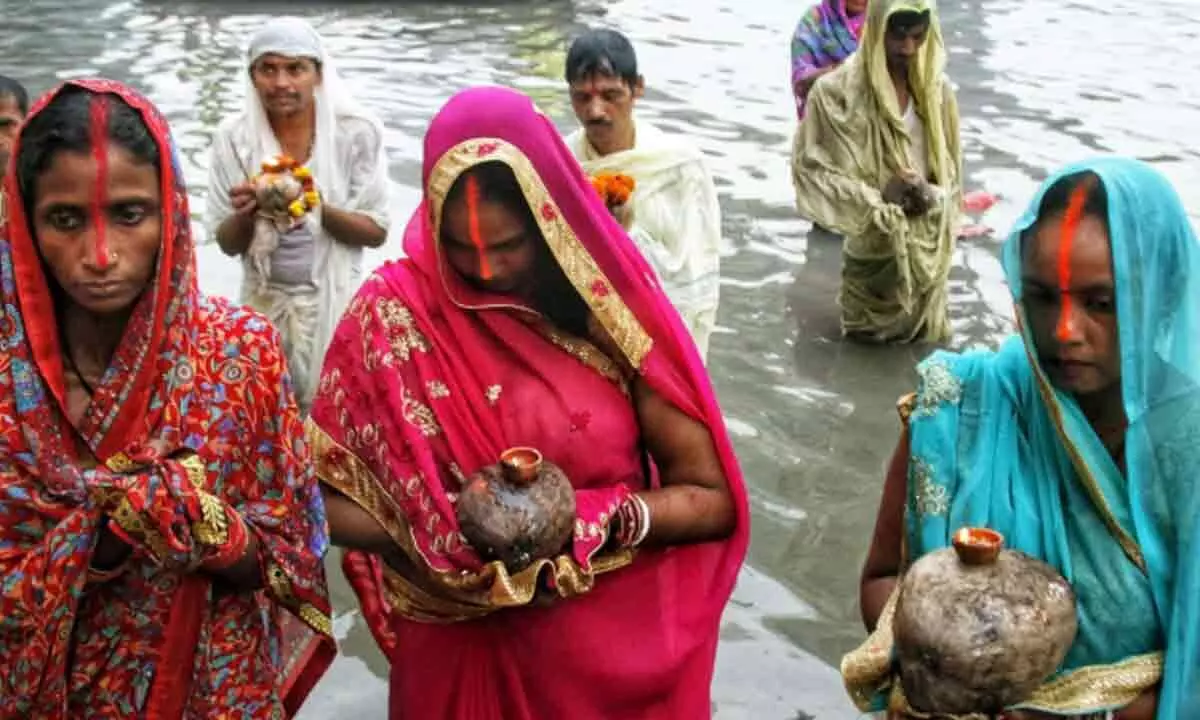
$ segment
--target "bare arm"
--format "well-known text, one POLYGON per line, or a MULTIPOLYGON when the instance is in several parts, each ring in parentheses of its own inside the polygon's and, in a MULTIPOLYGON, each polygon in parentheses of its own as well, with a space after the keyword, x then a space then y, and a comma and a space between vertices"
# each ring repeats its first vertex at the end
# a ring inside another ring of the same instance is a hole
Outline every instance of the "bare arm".
POLYGON ((322 493, 331 536, 331 543, 336 546, 377 555, 388 565, 410 582, 430 592, 437 592, 379 522, 369 513, 353 500, 332 487, 322 484, 322 493))
POLYGON ((248 248, 253 236, 254 228, 254 217, 252 213, 236 212, 225 219, 218 227, 216 234, 216 241, 224 254, 235 257, 244 254, 248 248))
POLYGON ((383 554, 396 544, 382 525, 377 522, 374 517, 359 505, 337 490, 323 484, 321 489, 330 530, 330 541, 335 546, 377 554, 383 554))
POLYGON ((660 472, 662 488, 640 494, 649 507, 651 522, 645 545, 657 546, 685 544, 719 540, 730 536, 735 529, 736 513, 731 493, 710 432, 706 427, 669 403, 655 392, 642 379, 637 379, 631 388, 645 443, 660 472))
POLYGON ((237 132, 223 125, 214 137, 209 156, 209 166, 205 215, 208 230, 226 256, 239 256, 245 252, 253 238, 254 221, 257 205, 254 189, 242 159, 238 155, 233 136, 237 132))
POLYGON ((907 494, 907 472, 910 449, 909 431, 905 427, 890 462, 878 513, 873 539, 862 573, 860 584, 860 604, 863 621, 868 631, 874 631, 884 607, 894 588, 901 570, 903 559, 904 514, 907 494))
POLYGON ((376 248, 383 245, 387 237, 387 231, 373 219, 365 214, 345 210, 325 205, 321 211, 321 220, 323 228, 338 241, 348 246, 376 248))

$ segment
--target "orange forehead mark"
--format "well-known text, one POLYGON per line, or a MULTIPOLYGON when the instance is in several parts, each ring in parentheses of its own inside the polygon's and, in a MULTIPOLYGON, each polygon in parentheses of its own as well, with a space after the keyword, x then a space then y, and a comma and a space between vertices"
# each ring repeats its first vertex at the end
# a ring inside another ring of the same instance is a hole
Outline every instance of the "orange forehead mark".
POLYGON ((92 205, 92 224, 94 231, 94 245, 93 249, 96 266, 102 270, 107 268, 111 259, 106 237, 106 225, 104 218, 107 200, 108 164, 108 135, 109 101, 104 95, 94 97, 89 109, 89 131, 93 156, 96 166, 95 192, 92 205))
POLYGON ((1063 218, 1060 234, 1061 239, 1057 263, 1058 277, 1061 302, 1061 313, 1056 329, 1056 335, 1059 340, 1064 342, 1068 340, 1070 335, 1069 321, 1073 315, 1073 297, 1071 293, 1071 258, 1073 245, 1086 201, 1089 188, 1085 182, 1076 187, 1072 192, 1063 218))
POLYGON ((467 176, 466 197, 467 204, 470 240, 475 246, 479 254, 480 279, 487 280, 492 277, 492 272, 480 230, 479 211, 480 193, 477 179, 473 176, 467 176))

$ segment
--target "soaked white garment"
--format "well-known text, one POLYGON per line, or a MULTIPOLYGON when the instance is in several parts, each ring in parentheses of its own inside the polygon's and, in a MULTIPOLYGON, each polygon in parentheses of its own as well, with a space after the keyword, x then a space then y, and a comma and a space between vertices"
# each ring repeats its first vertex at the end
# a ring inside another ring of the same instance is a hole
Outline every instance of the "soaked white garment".
POLYGON ((592 147, 582 129, 567 137, 567 143, 587 174, 620 173, 633 177, 636 185, 630 200, 633 222, 629 234, 657 272, 664 289, 691 332, 703 359, 706 355, 719 304, 720 273, 721 214, 716 189, 703 157, 699 151, 679 138, 668 135, 646 121, 637 121, 635 148, 602 156, 592 147))
MULTIPOLYGON (((321 62, 322 80, 316 91, 316 135, 308 163, 323 203, 342 210, 365 214, 385 230, 389 227, 387 163, 381 122, 349 94, 319 35, 308 23, 295 17, 271 20, 252 38, 247 55, 247 69, 265 54, 310 58, 321 62)), ((344 245, 323 229, 320 206, 302 220, 312 240, 311 269, 307 276, 290 266, 283 278, 302 282, 275 283, 274 272, 264 288, 254 264, 245 255, 242 301, 267 315, 283 335, 290 369, 301 405, 306 408, 315 389, 315 377, 338 320, 362 281, 362 248, 344 245)), ((224 121, 218 129, 210 155, 206 224, 211 237, 232 211, 228 190, 257 174, 263 161, 282 152, 247 70, 245 74, 245 111, 224 121)), ((296 258, 293 247, 284 252, 296 258)))

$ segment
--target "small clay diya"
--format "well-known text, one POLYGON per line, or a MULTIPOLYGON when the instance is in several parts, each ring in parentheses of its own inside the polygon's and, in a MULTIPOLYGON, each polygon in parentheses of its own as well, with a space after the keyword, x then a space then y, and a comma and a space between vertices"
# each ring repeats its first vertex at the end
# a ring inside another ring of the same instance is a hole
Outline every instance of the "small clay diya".
POLYGON ((995 562, 1004 546, 1004 537, 1001 533, 987 528, 973 527, 963 527, 954 534, 953 539, 954 548, 960 561, 967 565, 987 565, 995 562))
POLYGON ((505 479, 516 485, 528 485, 537 479, 543 463, 543 457, 539 450, 529 447, 514 447, 503 452, 500 457, 501 464, 505 479))

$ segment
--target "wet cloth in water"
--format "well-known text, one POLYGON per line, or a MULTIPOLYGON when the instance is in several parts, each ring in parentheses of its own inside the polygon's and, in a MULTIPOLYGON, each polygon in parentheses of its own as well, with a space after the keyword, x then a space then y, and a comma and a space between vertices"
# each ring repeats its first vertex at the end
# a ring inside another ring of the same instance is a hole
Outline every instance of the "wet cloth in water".
MULTIPOLYGON (((1074 397, 1053 387, 1038 362, 1029 333, 1009 339, 998 351, 937 352, 919 367, 920 383, 910 422, 911 441, 906 541, 911 560, 949 545, 954 531, 963 526, 988 526, 1004 533, 1008 545, 1052 564, 1072 583, 1078 598, 1079 633, 1061 671, 1029 701, 1029 707, 1072 717, 1122 707, 1161 681, 1159 720, 1200 717, 1200 495, 1194 488, 1200 472, 1200 246, 1177 193, 1160 173, 1133 159, 1106 158, 1067 167, 1046 181, 1004 246, 1003 265, 1019 313, 1023 318, 1020 242, 1036 218, 1044 193, 1059 179, 1085 170, 1098 175, 1106 191, 1114 273, 1122 393, 1127 420, 1123 472, 1086 419, 1074 397)), ((891 687, 890 632, 885 618, 871 640, 842 663, 848 686, 864 708, 882 706, 891 687)))
POLYGON ((840 300, 844 333, 875 341, 942 340, 949 335, 947 283, 962 204, 959 122, 956 99, 944 72, 945 56, 934 0, 871 0, 862 45, 849 61, 820 80, 810 95, 807 113, 795 137, 792 162, 797 208, 801 215, 845 237, 840 300), (912 154, 914 146, 887 69, 884 42, 888 17, 901 11, 929 11, 933 19, 925 43, 910 67, 911 100, 923 126, 929 179, 938 189, 933 207, 921 217, 907 217, 901 207, 882 200, 882 190, 893 175, 921 167, 912 154))

